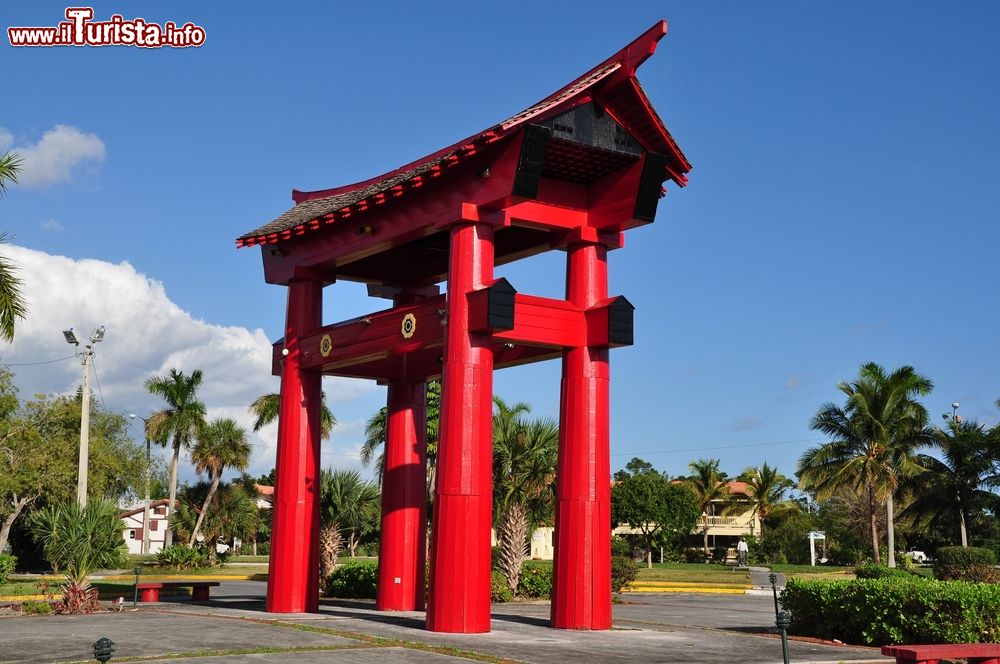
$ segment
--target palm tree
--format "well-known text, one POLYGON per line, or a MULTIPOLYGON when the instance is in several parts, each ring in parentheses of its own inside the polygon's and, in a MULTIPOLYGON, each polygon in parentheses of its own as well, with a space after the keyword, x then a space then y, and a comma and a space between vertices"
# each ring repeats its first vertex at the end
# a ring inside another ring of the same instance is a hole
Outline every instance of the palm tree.
POLYGON ((182 538, 189 538, 199 518, 203 516, 200 533, 204 543, 209 564, 215 566, 217 546, 220 542, 232 543, 237 538, 246 541, 253 539, 261 526, 264 517, 258 508, 256 491, 238 481, 228 483, 220 481, 214 499, 209 507, 201 512, 197 511, 197 505, 203 504, 212 484, 201 482, 184 488, 176 510, 170 517, 171 528, 182 538))
POLYGON ((17 183, 21 169, 22 161, 19 155, 14 152, 6 152, 0 156, 0 198, 6 193, 7 182, 17 183))
MULTIPOLYGON (((255 418, 253 430, 255 432, 277 420, 280 412, 280 393, 270 393, 257 398, 249 407, 255 418)), ((325 392, 321 392, 320 434, 322 439, 329 439, 332 429, 337 423, 335 416, 326 404, 325 392)))
MULTIPOLYGON (((687 483, 696 495, 701 513, 706 516, 714 516, 716 505, 729 499, 729 490, 726 481, 726 474, 720 470, 720 459, 701 459, 688 464, 693 474, 687 479, 687 483)), ((707 562, 709 549, 708 538, 708 520, 706 519, 703 531, 703 543, 705 556, 707 562)))
POLYGON ((792 481, 764 462, 763 466, 749 468, 740 476, 741 480, 747 483, 748 487, 746 502, 751 508, 752 514, 757 516, 761 522, 760 541, 764 539, 765 520, 776 511, 794 504, 785 501, 786 492, 795 485, 792 481))
POLYGON ((231 468, 242 471, 248 466, 252 448, 246 437, 246 432, 233 419, 215 419, 206 425, 192 450, 192 459, 197 473, 208 473, 211 484, 190 537, 188 545, 193 547, 198 537, 199 531, 217 490, 224 469, 231 468))
POLYGON ((33 537, 43 548, 47 560, 57 569, 63 570, 67 581, 61 587, 62 597, 56 611, 63 613, 86 613, 101 610, 97 589, 90 586, 89 577, 96 569, 118 567, 125 559, 127 548, 121 535, 122 525, 117 507, 113 503, 94 501, 84 507, 75 502, 51 505, 34 514, 31 521, 33 537))
POLYGON ((921 471, 914 456, 915 449, 933 443, 933 433, 927 426, 927 410, 913 398, 928 394, 933 386, 932 382, 909 366, 900 367, 888 375, 880 365, 869 363, 861 366, 858 379, 851 383, 841 382, 838 387, 848 398, 843 408, 831 403, 825 404, 813 419, 811 427, 835 438, 832 442, 805 452, 797 463, 800 487, 815 491, 818 499, 828 496, 839 486, 850 485, 867 493, 874 560, 880 563, 879 542, 874 515, 875 506, 880 500, 885 502, 887 527, 888 565, 895 566, 894 539, 894 496, 901 479, 921 471))
MULTIPOLYGON (((5 258, 0 257, 0 338, 12 343, 14 336, 15 319, 24 319, 27 311, 26 304, 21 294, 21 280, 17 277, 15 266, 5 258)), ((0 198, 6 193, 7 182, 16 183, 21 167, 21 160, 18 154, 13 152, 6 152, 0 156, 0 198)), ((0 244, 6 241, 6 234, 0 234, 0 244)))
POLYGON ((343 531, 347 530, 354 541, 360 535, 367 523, 378 519, 380 498, 376 484, 362 480, 360 474, 356 470, 334 469, 325 469, 321 472, 320 485, 320 567, 321 583, 325 583, 326 579, 336 566, 337 558, 343 545, 343 531))
POLYGON ((945 527, 952 526, 957 512, 961 546, 969 546, 968 523, 971 513, 982 509, 993 494, 982 487, 988 483, 999 461, 996 442, 984 426, 975 422, 957 422, 949 421, 948 430, 935 430, 935 441, 944 459, 923 455, 918 455, 918 463, 927 471, 917 477, 905 487, 914 498, 902 514, 913 517, 916 524, 929 523, 945 527))
POLYGON ((500 397, 495 397, 493 423, 493 517, 497 532, 499 551, 498 564, 512 593, 516 593, 523 563, 527 558, 529 537, 532 530, 549 519, 554 501, 554 482, 558 453, 559 429, 555 422, 549 419, 526 421, 522 416, 531 410, 523 401, 509 407, 500 397))
MULTIPOLYGON (((167 377, 150 377, 145 383, 146 389, 152 394, 162 397, 167 402, 167 408, 153 414, 149 419, 146 432, 150 439, 165 446, 172 437, 172 455, 169 470, 169 509, 171 514, 176 507, 177 478, 180 449, 189 447, 193 439, 199 434, 205 423, 206 409, 205 404, 197 399, 196 392, 202 381, 202 371, 194 370, 189 377, 175 369, 171 369, 167 377)), ((165 536, 165 547, 173 543, 173 530, 168 530, 165 536)))

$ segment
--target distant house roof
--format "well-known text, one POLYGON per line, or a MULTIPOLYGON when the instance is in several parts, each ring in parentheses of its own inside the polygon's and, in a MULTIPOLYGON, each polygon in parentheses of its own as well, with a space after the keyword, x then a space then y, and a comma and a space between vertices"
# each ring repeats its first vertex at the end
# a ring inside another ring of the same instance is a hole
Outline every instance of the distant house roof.
MULTIPOLYGON (((133 509, 120 512, 120 518, 124 519, 144 512, 145 506, 140 506, 140 507, 133 509)), ((150 502, 150 509, 153 509, 157 507, 164 507, 169 505, 169 499, 158 499, 150 502)))
POLYGON ((269 485, 255 484, 254 486, 258 493, 261 498, 269 502, 273 503, 274 497, 274 487, 269 485))
POLYGON ((686 184, 691 165, 657 114, 635 76, 635 69, 652 54, 658 41, 666 34, 666 21, 660 21, 620 51, 540 102, 474 135, 380 176, 345 186, 311 192, 292 191, 295 206, 272 221, 239 237, 236 241, 237 247, 279 243, 321 228, 325 224, 335 222, 338 217, 360 214, 390 199, 402 196, 424 180, 432 178, 476 153, 487 145, 511 136, 527 124, 539 122, 600 97, 604 108, 647 150, 665 155, 667 176, 680 186, 686 184))
POLYGON ((738 495, 749 496, 749 493, 752 487, 746 482, 735 480, 730 480, 725 483, 728 489, 729 495, 738 495))

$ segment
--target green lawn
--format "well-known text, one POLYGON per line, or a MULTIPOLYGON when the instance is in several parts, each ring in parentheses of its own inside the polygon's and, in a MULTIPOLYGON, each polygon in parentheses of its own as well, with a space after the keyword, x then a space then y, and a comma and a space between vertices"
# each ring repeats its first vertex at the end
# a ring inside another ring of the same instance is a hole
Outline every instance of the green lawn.
POLYGON ((30 595, 41 594, 35 582, 12 582, 10 583, 0 584, 0 596, 15 595, 30 595))
POLYGON ((728 583, 743 584, 749 581, 749 575, 745 572, 735 572, 732 567, 701 563, 654 563, 652 569, 647 569, 644 563, 639 563, 638 581, 653 581, 683 583, 728 583))

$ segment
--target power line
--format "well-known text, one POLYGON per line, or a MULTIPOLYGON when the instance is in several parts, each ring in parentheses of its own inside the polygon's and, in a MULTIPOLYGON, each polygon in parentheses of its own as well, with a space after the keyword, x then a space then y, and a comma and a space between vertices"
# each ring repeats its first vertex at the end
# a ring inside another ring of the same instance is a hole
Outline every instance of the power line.
POLYGON ((693 448, 636 452, 630 452, 614 453, 610 456, 631 456, 696 452, 708 450, 740 449, 750 447, 761 447, 777 445, 808 443, 818 443, 823 442, 823 439, 801 439, 797 440, 775 441, 770 442, 737 444, 710 446, 701 446, 693 448))
POLYGON ((95 379, 97 383, 98 390, 101 401, 102 408, 106 410, 106 406, 104 400, 100 382, 96 365, 96 355, 92 359, 92 364, 94 372, 95 379))
POLYGON ((50 364, 65 361, 70 359, 74 359, 77 355, 73 355, 53 360, 45 361, 22 363, 0 363, 0 366, 30 366, 50 364))

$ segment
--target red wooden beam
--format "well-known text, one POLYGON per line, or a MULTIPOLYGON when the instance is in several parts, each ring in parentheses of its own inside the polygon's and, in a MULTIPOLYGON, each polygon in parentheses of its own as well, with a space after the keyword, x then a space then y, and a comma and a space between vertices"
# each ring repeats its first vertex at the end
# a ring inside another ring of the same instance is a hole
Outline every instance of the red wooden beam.
MULTIPOLYGON (((487 287, 469 294, 469 328, 474 332, 491 334, 499 366, 511 366, 553 357, 551 351, 580 347, 617 347, 632 344, 632 305, 623 297, 608 298, 585 310, 566 301, 516 293, 504 278, 487 287), (509 352, 513 348, 535 348, 545 352, 525 351, 509 352)), ((446 300, 443 294, 412 304, 404 305, 324 327, 300 340, 300 367, 319 368, 327 375, 340 375, 384 379, 421 378, 436 375, 440 369, 438 360, 443 342, 446 300)), ((273 372, 280 375, 283 341, 274 345, 273 372)))

